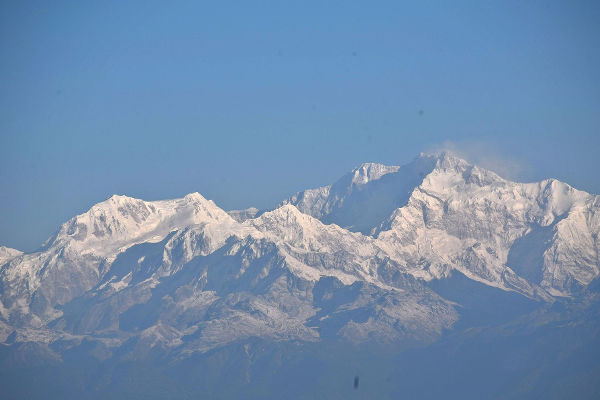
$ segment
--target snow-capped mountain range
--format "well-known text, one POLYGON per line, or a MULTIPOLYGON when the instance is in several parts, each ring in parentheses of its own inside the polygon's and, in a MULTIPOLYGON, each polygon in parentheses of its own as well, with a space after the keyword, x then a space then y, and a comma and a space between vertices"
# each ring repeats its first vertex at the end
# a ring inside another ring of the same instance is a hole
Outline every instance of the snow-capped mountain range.
POLYGON ((63 224, 39 251, 25 254, 5 247, 0 247, 0 342, 7 344, 31 342, 46 344, 57 354, 90 341, 103 350, 101 358, 126 345, 132 358, 158 346, 180 359, 254 337, 277 341, 316 342, 327 339, 339 339, 354 343, 425 343, 434 341, 461 319, 456 304, 436 292, 430 282, 440 282, 458 274, 485 285, 544 303, 577 296, 599 275, 600 196, 585 193, 553 179, 532 183, 514 183, 448 153, 423 154, 403 167, 368 163, 360 166, 331 185, 296 193, 273 210, 235 210, 228 213, 197 192, 176 200, 148 201, 115 195, 63 224))

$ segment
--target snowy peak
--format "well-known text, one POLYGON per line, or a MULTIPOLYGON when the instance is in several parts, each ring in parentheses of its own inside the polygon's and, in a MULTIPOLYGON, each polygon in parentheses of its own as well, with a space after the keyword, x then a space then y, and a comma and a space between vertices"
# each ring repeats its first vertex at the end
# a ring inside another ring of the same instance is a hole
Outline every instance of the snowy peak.
POLYGON ((442 151, 435 153, 421 153, 419 156, 420 159, 424 159, 435 160, 435 169, 462 171, 467 168, 473 166, 465 160, 459 157, 453 153, 449 151, 442 151))
POLYGON ((22 254, 23 254, 21 251, 11 248, 3 246, 0 246, 0 265, 1 265, 22 254))
POLYGON ((376 251, 372 244, 372 238, 366 237, 358 233, 350 232, 334 224, 326 225, 316 218, 301 212, 294 206, 290 204, 286 204, 272 211, 264 213, 258 218, 246 221, 245 225, 252 226, 276 242, 299 249, 329 254, 334 254, 339 252, 374 255, 376 251))
POLYGON ((300 192, 283 203, 295 205, 302 212, 317 218, 325 224, 336 224, 345 229, 378 238, 377 243, 415 275, 427 279, 445 277, 453 268, 478 281, 505 289, 516 290, 531 296, 537 291, 545 298, 544 290, 557 296, 569 295, 578 285, 585 285, 597 276, 600 270, 597 259, 598 226, 597 197, 574 189, 567 184, 551 179, 535 183, 520 183, 508 181, 493 172, 470 163, 449 151, 431 154, 422 154, 410 163, 400 167, 369 163, 361 165, 330 186, 300 192), (536 274, 521 262, 516 259, 528 259, 536 265, 536 274), (545 237, 541 243, 522 245, 545 237))
POLYGON ((583 205, 583 204, 592 200, 592 198, 597 197, 576 189, 567 184, 554 179, 548 179, 538 183, 539 188, 537 192, 536 201, 540 206, 546 208, 558 217, 564 214, 574 207, 583 205))
POLYGON ((282 238, 301 237, 307 237, 314 236, 325 231, 350 233, 336 225, 326 225, 318 219, 302 212, 292 204, 286 204, 272 211, 266 212, 257 218, 246 222, 246 224, 256 227, 259 231, 273 233, 282 238))
POLYGON ((254 227, 258 230, 272 235, 275 237, 284 241, 302 239, 313 234, 321 229, 324 225, 317 219, 301 212, 293 205, 286 204, 272 211, 267 212, 255 219, 248 221, 244 224, 254 227))
POLYGON ((429 161, 435 164, 433 170, 424 178, 422 186, 431 188, 435 190, 461 186, 462 185, 467 185, 488 186, 496 184, 503 184, 508 182, 493 172, 475 165, 473 165, 466 161, 449 152, 444 152, 436 154, 421 154, 420 159, 429 161))
POLYGON ((409 249, 406 265, 419 269, 419 260, 428 259, 426 270, 438 277, 448 273, 448 267, 459 270, 467 276, 493 286, 512 289, 531 294, 538 285, 553 296, 567 296, 596 277, 600 269, 596 256, 598 229, 595 196, 574 189, 568 185, 555 180, 546 180, 535 183, 517 183, 503 179, 494 173, 447 154, 435 156, 435 168, 412 193, 406 205, 395 210, 387 221, 374 232, 378 238, 396 249, 409 249))
MULTIPOLYGON (((231 221, 231 217, 222 209, 215 204, 214 201, 206 199, 198 191, 185 196, 181 201, 177 200, 165 201, 168 208, 170 202, 171 204, 175 203, 178 210, 187 210, 191 209, 193 211, 194 221, 196 223, 211 222, 215 221, 222 222, 227 222, 231 221)), ((158 204, 162 202, 154 202, 158 204)))
MULTIPOLYGON (((116 195, 92 207, 86 212, 63 224, 51 242, 40 251, 14 258, 0 267, 0 289, 0 299, 10 316, 36 326, 60 313, 52 306, 66 303, 95 287, 112 268, 113 262, 120 266, 116 269, 132 271, 141 267, 143 257, 137 256, 131 263, 130 255, 140 251, 136 246, 142 244, 141 248, 162 248, 161 254, 144 268, 146 272, 166 274, 172 270, 174 260, 184 262, 195 256, 208 254, 221 247, 231 235, 247 233, 227 213, 199 194, 193 193, 180 199, 147 202, 139 199, 116 195), (123 264, 119 261, 123 256, 128 261, 123 264)), ((118 288, 127 287, 126 282, 114 283, 118 288)))
POLYGON ((344 202, 345 197, 351 195, 353 191, 360 190, 366 185, 371 184, 390 174, 397 172, 400 167, 396 166, 387 166, 382 164, 372 163, 364 163, 346 174, 333 184, 313 189, 304 190, 295 194, 284 201, 279 205, 292 204, 302 212, 317 218, 325 217, 344 202))
POLYGON ((120 195, 113 195, 108 199, 91 207, 88 211, 73 218, 62 226, 51 246, 59 246, 66 243, 85 252, 92 252, 98 255, 107 255, 113 253, 123 246, 127 246, 144 241, 160 241, 171 231, 193 225, 214 222, 233 222, 232 218, 224 211, 198 193, 191 193, 180 199, 147 202, 142 200, 120 195))
POLYGON ((283 204, 293 204, 302 212, 319 219, 326 224, 333 223, 352 231, 368 234, 395 210, 405 204, 411 193, 436 166, 436 158, 428 156, 416 159, 412 162, 402 167, 370 163, 363 164, 344 176, 332 185, 303 191, 296 194, 283 202, 283 204))
POLYGON ((398 166, 387 166, 382 164, 372 163, 363 163, 358 167, 353 170, 349 175, 351 176, 351 184, 357 186, 364 185, 368 183, 379 179, 384 175, 398 171, 401 168, 398 166))

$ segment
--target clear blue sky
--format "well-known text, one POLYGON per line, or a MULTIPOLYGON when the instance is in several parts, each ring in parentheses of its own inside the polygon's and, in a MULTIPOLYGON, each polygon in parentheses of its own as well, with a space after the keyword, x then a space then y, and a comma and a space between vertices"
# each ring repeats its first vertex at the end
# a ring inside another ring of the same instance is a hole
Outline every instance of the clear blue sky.
POLYGON ((30 251, 39 245, 64 221, 115 193, 148 199, 173 198, 197 190, 224 208, 269 207, 295 191, 330 183, 361 162, 406 163, 422 151, 441 146, 448 141, 474 158, 491 158, 500 166, 504 160, 521 167, 507 169, 513 179, 532 180, 554 176, 588 192, 600 193, 600 7, 598 2, 479 1, 467 2, 349 2, 174 2, 2 1, 0 13, 0 244, 30 251))

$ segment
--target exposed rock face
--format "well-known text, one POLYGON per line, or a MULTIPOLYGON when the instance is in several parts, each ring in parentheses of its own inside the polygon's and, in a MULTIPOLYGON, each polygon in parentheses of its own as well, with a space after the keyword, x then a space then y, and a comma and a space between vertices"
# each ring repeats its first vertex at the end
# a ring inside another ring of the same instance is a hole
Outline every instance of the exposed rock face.
POLYGON ((226 212, 232 217, 232 218, 238 222, 243 222, 249 219, 255 218, 258 215, 260 211, 259 209, 252 207, 249 208, 241 210, 231 210, 226 212))

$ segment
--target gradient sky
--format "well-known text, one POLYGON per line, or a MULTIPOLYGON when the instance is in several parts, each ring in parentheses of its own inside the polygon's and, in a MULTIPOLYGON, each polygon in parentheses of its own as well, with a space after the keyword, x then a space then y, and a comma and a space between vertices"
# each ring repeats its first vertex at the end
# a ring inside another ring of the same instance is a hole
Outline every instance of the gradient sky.
POLYGON ((178 197, 197 190, 224 208, 269 207, 297 190, 330 183, 363 161, 404 164, 423 151, 452 146, 474 161, 493 167, 508 177, 527 181, 555 177, 586 191, 600 194, 600 7, 598 2, 476 1, 450 6, 448 2, 288 2, 164 2, 2 1, 0 13, 0 244, 29 251, 37 247, 63 222, 116 192, 149 200, 178 197))

